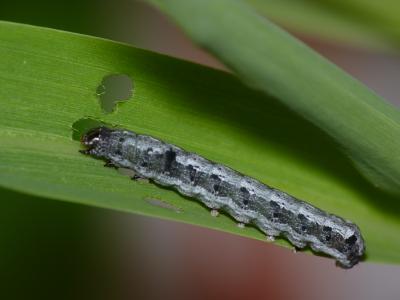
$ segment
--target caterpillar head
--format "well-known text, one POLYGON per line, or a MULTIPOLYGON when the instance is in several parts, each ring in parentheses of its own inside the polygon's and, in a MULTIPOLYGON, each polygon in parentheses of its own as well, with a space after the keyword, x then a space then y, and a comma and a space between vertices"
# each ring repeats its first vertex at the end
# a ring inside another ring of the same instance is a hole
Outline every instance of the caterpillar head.
POLYGON ((105 146, 108 145, 108 141, 112 133, 112 130, 105 127, 98 127, 90 130, 81 137, 81 143, 87 148, 85 149, 80 151, 83 153, 101 157, 105 149, 105 146))

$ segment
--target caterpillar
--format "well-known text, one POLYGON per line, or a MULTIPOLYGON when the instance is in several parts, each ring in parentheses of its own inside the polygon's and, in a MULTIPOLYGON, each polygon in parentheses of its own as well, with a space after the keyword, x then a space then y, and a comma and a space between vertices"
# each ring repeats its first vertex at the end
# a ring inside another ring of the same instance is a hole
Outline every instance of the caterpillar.
POLYGON ((80 152, 107 161, 106 165, 133 170, 137 176, 149 179, 160 185, 171 187, 184 195, 197 199, 213 210, 221 210, 227 213, 240 223, 255 225, 271 239, 277 236, 283 236, 298 248, 310 247, 316 252, 321 252, 335 258, 338 265, 344 268, 350 268, 359 262, 365 252, 365 245, 358 226, 335 215, 323 211, 280 190, 268 186, 248 176, 242 174, 226 166, 208 160, 194 153, 188 152, 176 146, 146 135, 140 135, 128 130, 100 127, 92 129, 82 136, 81 141, 85 148, 80 152))

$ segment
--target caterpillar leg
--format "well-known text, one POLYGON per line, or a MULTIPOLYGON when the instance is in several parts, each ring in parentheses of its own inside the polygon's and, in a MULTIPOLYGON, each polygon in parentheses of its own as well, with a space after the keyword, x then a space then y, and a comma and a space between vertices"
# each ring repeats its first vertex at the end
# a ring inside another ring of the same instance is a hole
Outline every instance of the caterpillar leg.
POLYGON ((115 166, 116 167, 118 172, 123 175, 130 177, 133 180, 140 182, 144 182, 148 183, 149 181, 149 179, 139 175, 134 171, 132 169, 115 166))
POLYGON ((300 248, 295 246, 294 248, 293 246, 292 252, 295 254, 302 249, 300 248))
POLYGON ((146 183, 150 183, 150 180, 147 178, 136 174, 132 176, 131 179, 135 181, 146 183))
POLYGON ((107 161, 104 165, 104 167, 108 167, 117 169, 118 168, 115 164, 110 161, 107 161))
POLYGON ((215 209, 212 209, 210 212, 212 217, 217 217, 219 215, 219 211, 215 209))
POLYGON ((245 228, 245 224, 243 223, 238 223, 237 226, 238 227, 242 229, 245 228))
POLYGON ((79 151, 79 152, 86 155, 90 155, 91 153, 90 149, 82 149, 80 150, 79 151))

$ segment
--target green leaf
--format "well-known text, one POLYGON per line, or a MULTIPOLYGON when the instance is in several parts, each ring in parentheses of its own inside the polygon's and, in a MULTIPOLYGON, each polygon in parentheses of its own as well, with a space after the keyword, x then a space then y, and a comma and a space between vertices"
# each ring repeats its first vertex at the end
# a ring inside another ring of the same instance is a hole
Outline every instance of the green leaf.
POLYGON ((384 0, 380 1, 370 0, 278 0, 245 0, 250 4, 258 11, 266 16, 283 24, 294 31, 301 33, 306 33, 331 42, 341 42, 346 44, 361 47, 366 47, 378 50, 389 50, 394 51, 393 47, 400 47, 400 6, 398 0, 384 0))
POLYGON ((400 112, 371 91, 365 86, 347 74, 278 27, 256 13, 251 7, 240 0, 208 0, 200 1, 190 0, 186 1, 176 0, 149 0, 175 19, 197 43, 208 49, 225 63, 244 81, 250 86, 276 98, 291 109, 316 125, 333 138, 343 149, 363 175, 377 187, 400 197, 400 112))
MULTIPOLYGON (((354 221, 360 226, 367 243, 367 261, 400 262, 400 240, 397 235, 400 229, 399 203, 372 188, 358 173, 337 149, 336 144, 318 129, 288 110, 272 98, 251 90, 230 74, 106 40, 42 28, 4 22, 0 22, 0 153, 0 185, 6 188, 49 198, 147 215, 199 225, 262 240, 266 240, 262 233, 251 227, 241 229, 227 216, 211 217, 210 212, 196 201, 185 198, 173 191, 146 183, 133 181, 112 169, 103 167, 103 162, 83 155, 78 152, 81 147, 78 141, 72 139, 72 125, 83 118, 95 119, 159 138, 224 164, 311 203, 323 209, 354 221), (109 74, 125 74, 134 80, 133 98, 118 105, 114 113, 104 115, 95 92, 102 79, 109 74)), ((298 89, 299 98, 306 91, 298 89)))

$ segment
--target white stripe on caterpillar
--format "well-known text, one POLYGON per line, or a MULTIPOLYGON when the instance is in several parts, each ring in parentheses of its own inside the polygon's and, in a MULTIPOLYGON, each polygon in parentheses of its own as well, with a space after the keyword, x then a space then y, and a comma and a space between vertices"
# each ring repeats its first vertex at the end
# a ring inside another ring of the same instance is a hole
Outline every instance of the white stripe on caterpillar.
POLYGON ((106 160, 108 164, 123 168, 129 168, 140 176, 150 179, 163 186, 171 186, 184 195, 198 199, 211 209, 225 211, 240 223, 250 223, 255 225, 271 239, 276 236, 282 236, 286 238, 297 248, 303 248, 309 245, 315 252, 322 252, 335 258, 341 267, 350 268, 359 262, 365 251, 365 245, 359 229, 356 225, 339 217, 323 211, 303 201, 297 199, 279 190, 270 187, 250 177, 243 175, 228 167, 210 161, 196 154, 188 152, 174 145, 169 144, 149 136, 136 134, 130 131, 100 127, 91 130, 82 137, 82 143, 87 148, 81 152, 106 160))

